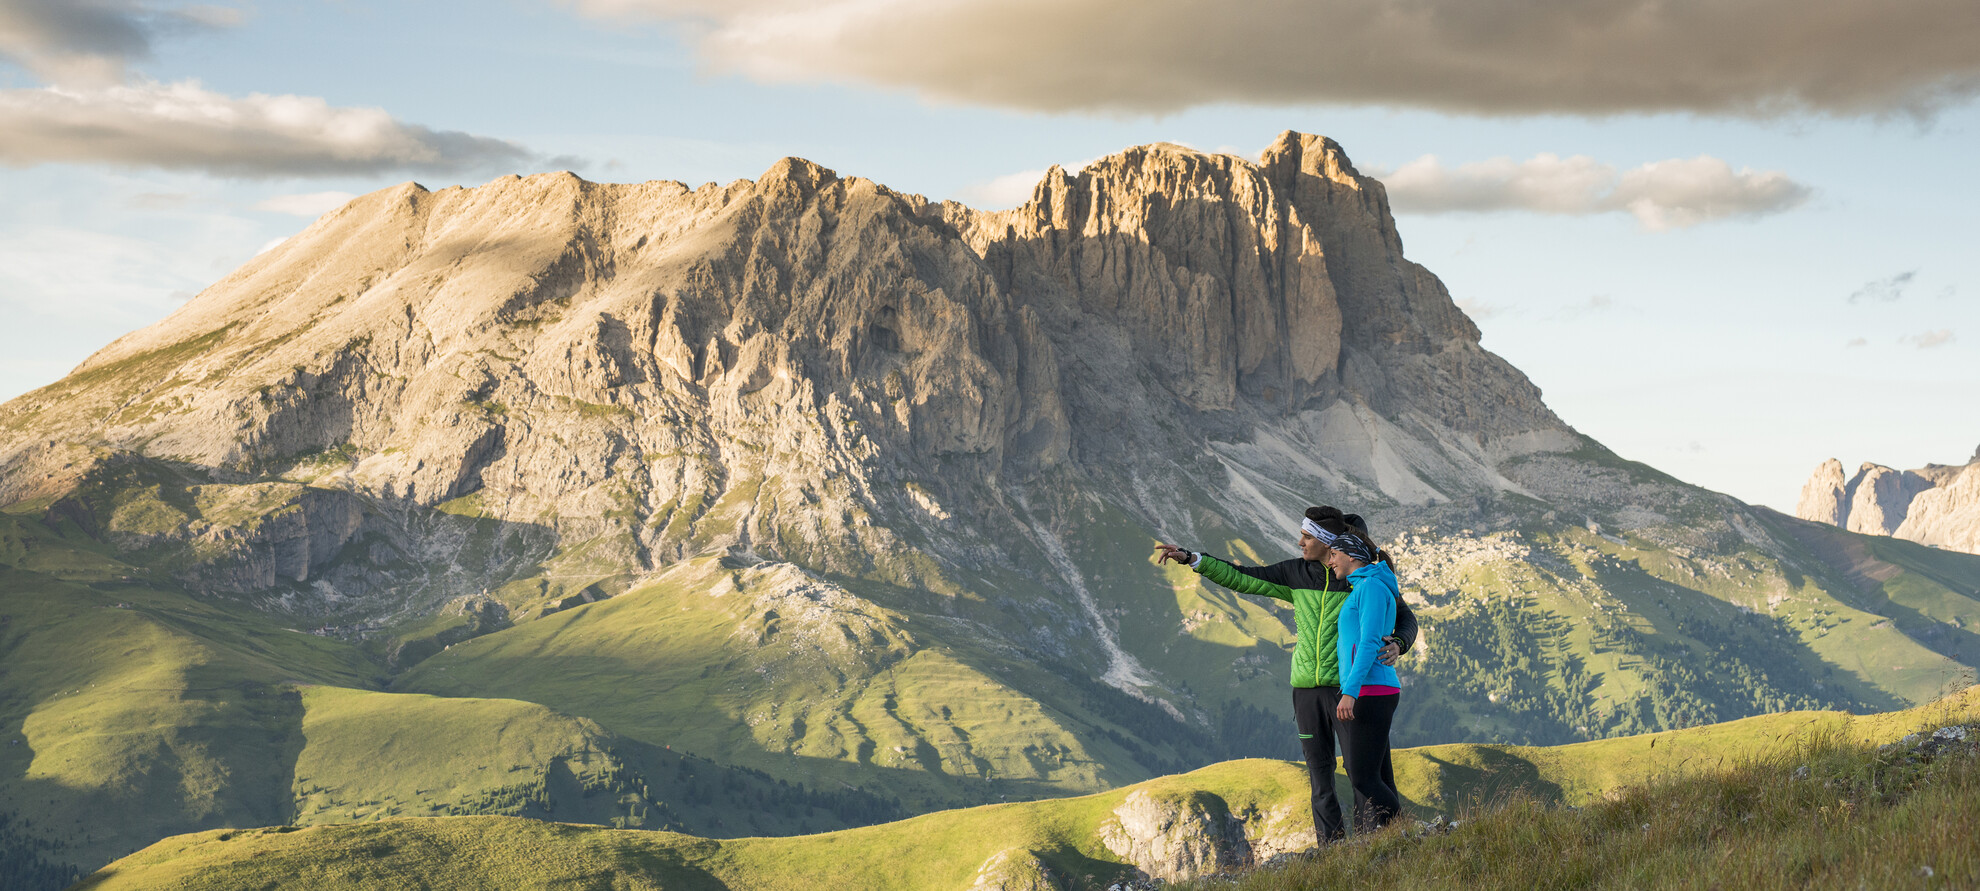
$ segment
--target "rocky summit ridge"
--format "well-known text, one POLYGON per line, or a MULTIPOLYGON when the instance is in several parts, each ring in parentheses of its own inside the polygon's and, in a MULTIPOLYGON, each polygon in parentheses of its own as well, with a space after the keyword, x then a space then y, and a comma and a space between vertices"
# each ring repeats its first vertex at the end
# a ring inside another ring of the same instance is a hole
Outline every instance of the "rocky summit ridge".
MULTIPOLYGON (((1379 182, 1360 176, 1331 140, 1286 133, 1256 163, 1161 144, 1131 150, 1072 173, 1053 168, 1024 206, 997 214, 931 202, 790 158, 755 180, 690 189, 680 183, 594 184, 562 172, 431 192, 411 183, 358 198, 214 285, 164 321, 115 341, 61 382, 0 409, 0 503, 63 497, 77 481, 141 459, 197 469, 216 483, 270 481, 253 495, 294 519, 247 532, 190 521, 151 531, 72 503, 54 508, 131 539, 190 535, 209 546, 197 578, 244 593, 288 587, 286 608, 337 612, 338 603, 369 603, 390 573, 332 563, 367 530, 413 555, 433 537, 385 517, 447 504, 514 525, 518 554, 543 557, 545 540, 606 542, 595 555, 637 573, 715 549, 749 552, 850 572, 896 551, 903 531, 957 541, 962 559, 1009 561, 994 543, 1037 524, 1015 518, 1015 494, 1065 471, 1098 477, 1153 519, 1178 504, 1177 486, 1205 486, 1269 529, 1278 506, 1220 478, 1235 455, 1293 465, 1354 503, 1423 504, 1520 488, 1493 469, 1510 456, 1578 444, 1518 372, 1478 346, 1478 334, 1432 274, 1404 258, 1379 182), (716 532, 711 508, 742 499, 716 532)), ((501 581, 513 553, 430 582, 456 596, 501 581)))

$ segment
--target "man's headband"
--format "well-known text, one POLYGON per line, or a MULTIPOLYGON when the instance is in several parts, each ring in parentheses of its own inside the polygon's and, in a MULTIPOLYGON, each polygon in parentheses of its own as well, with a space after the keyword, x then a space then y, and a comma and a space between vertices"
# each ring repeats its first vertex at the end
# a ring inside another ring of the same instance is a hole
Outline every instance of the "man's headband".
POLYGON ((1303 518, 1301 524, 1301 528, 1305 533, 1318 540, 1323 544, 1331 547, 1336 538, 1334 534, 1327 531, 1310 518, 1303 518))

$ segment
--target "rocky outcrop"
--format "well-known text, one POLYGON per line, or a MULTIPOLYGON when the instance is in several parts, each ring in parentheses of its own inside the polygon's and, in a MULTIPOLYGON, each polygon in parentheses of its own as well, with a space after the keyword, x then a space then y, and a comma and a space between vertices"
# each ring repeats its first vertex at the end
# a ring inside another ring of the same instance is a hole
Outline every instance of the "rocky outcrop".
POLYGON ((1841 461, 1831 458, 1822 463, 1803 486, 1795 514, 1803 519, 1842 527, 1848 515, 1847 485, 1841 461))
POLYGON ((1918 492, 1930 487, 1929 483, 1917 474, 1866 463, 1847 487, 1852 496, 1847 515, 1847 526, 1851 531, 1880 535, 1891 535, 1903 522, 1911 500, 1918 492))
POLYGON ((1935 465, 1904 471, 1866 462, 1851 479, 1843 481, 1840 462, 1832 458, 1819 466, 1804 487, 1795 513, 1802 518, 1867 534, 1893 536, 1948 549, 1980 554, 1980 449, 1968 465, 1935 465))
POLYGON ((1129 794, 1097 832, 1101 845, 1138 869, 1142 876, 1161 882, 1178 881, 1252 865, 1286 854, 1310 849, 1314 842, 1312 820, 1302 818, 1301 809, 1289 806, 1264 814, 1251 810, 1235 814, 1221 797, 1199 790, 1182 790, 1166 793, 1139 789, 1129 794))
POLYGON ((1144 789, 1131 793, 1099 831, 1099 840, 1109 850, 1150 877, 1165 881, 1183 880, 1249 862, 1249 852, 1241 827, 1218 798, 1202 791, 1160 797, 1144 789))
POLYGON ((1056 880, 1049 869, 1033 852, 1019 849, 998 852, 983 863, 966 891, 1061 891, 1065 886, 1056 880))
POLYGON ((1947 482, 1918 494, 1911 502, 1904 523, 1893 533, 1899 537, 1938 547, 1980 555, 1980 461, 1967 466, 1947 482))
POLYGON ((1141 789, 1129 794, 1097 832, 1100 841, 1108 850, 1137 868, 1142 876, 1159 882, 1182 881, 1217 872, 1247 867, 1281 856, 1310 849, 1314 843, 1313 826, 1303 807, 1288 805, 1263 814, 1251 808, 1237 814, 1217 795, 1197 790, 1162 793, 1141 789))

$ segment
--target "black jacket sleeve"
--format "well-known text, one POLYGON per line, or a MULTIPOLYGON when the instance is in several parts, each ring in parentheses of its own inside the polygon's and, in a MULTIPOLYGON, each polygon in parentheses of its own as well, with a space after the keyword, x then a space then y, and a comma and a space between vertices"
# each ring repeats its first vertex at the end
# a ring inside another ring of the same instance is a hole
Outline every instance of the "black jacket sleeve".
POLYGON ((1401 596, 1395 598, 1396 612, 1396 623, 1393 635, 1399 642, 1399 653, 1407 653, 1411 650, 1418 636, 1417 620, 1412 611, 1401 596))
POLYGON ((1253 578, 1293 588, 1327 588, 1329 577, 1326 565, 1296 557, 1289 560, 1280 560, 1269 566, 1241 566, 1226 559, 1234 569, 1253 578))

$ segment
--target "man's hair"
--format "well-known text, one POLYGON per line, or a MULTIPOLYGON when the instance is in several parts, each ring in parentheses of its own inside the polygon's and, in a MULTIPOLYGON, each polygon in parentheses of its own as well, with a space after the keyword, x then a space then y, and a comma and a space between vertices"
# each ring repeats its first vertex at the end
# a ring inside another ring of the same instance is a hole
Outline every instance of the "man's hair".
POLYGON ((1304 516, 1318 525, 1331 535, 1339 535, 1351 531, 1350 527, 1343 519, 1342 513, 1336 508, 1329 506, 1308 507, 1304 516))
POLYGON ((1362 537, 1375 547, 1377 562, 1389 563, 1392 571, 1396 568, 1394 560, 1388 552, 1378 547, 1368 529, 1366 521, 1358 514, 1344 514, 1339 508, 1328 505, 1308 507, 1304 515, 1331 533, 1337 535, 1347 532, 1352 532, 1362 537))

